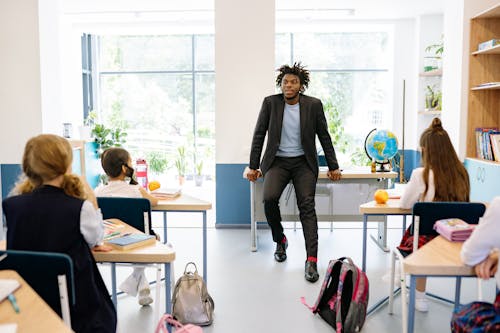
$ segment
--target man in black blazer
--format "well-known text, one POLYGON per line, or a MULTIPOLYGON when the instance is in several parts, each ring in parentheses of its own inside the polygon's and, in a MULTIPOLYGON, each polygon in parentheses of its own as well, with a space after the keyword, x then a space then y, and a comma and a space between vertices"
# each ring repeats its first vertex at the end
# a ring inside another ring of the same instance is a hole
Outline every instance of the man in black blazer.
POLYGON ((305 264, 305 280, 315 283, 319 277, 317 270, 318 235, 317 218, 315 208, 315 193, 318 174, 318 161, 315 140, 317 134, 324 151, 329 170, 326 175, 332 180, 339 180, 341 175, 332 143, 322 105, 319 99, 302 94, 308 86, 309 80, 309 73, 300 63, 296 63, 292 66, 285 65, 279 68, 279 73, 276 79, 276 85, 281 88, 282 93, 266 97, 263 102, 256 125, 251 148, 249 170, 246 177, 251 181, 256 181, 261 174, 264 176, 264 210, 269 225, 272 231, 273 241, 277 243, 274 259, 280 263, 286 260, 286 250, 288 243, 281 224, 281 216, 279 206, 279 200, 283 191, 290 180, 294 185, 305 241, 307 256, 305 264), (266 149, 261 162, 260 159, 266 132, 268 137, 266 149))

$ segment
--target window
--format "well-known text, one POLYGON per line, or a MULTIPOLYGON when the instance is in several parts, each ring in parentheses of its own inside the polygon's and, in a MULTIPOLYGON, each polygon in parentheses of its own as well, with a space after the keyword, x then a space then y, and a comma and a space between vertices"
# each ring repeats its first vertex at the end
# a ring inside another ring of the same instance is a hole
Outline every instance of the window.
POLYGON ((210 175, 214 174, 215 120, 215 100, 214 39, 213 35, 153 35, 149 36, 100 36, 99 41, 100 112, 102 122, 109 126, 125 128, 128 134, 126 147, 134 157, 144 157, 148 160, 160 158, 167 162, 170 172, 175 172, 174 162, 179 147, 185 147, 187 154, 187 175, 193 175, 197 161, 204 160, 203 174, 210 175))
POLYGON ((83 97, 83 118, 86 119, 90 111, 93 110, 93 104, 94 100, 93 93, 92 67, 93 63, 92 50, 92 36, 88 34, 83 34, 81 38, 82 62, 82 75, 83 97))
POLYGON ((339 162, 343 166, 366 162, 363 148, 365 136, 374 128, 391 127, 392 117, 390 91, 392 91, 392 80, 389 74, 392 64, 389 55, 391 51, 388 42, 390 35, 388 31, 372 32, 342 32, 317 33, 313 32, 281 33, 276 35, 276 68, 287 63, 302 62, 311 73, 311 80, 306 94, 320 98, 323 103, 330 131, 339 162))

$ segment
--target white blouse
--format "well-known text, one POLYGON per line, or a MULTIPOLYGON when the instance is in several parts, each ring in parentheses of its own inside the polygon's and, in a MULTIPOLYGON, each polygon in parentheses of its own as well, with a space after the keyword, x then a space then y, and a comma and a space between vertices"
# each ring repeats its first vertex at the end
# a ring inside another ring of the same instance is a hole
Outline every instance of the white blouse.
POLYGON ((423 174, 424 168, 420 167, 413 170, 409 181, 405 187, 405 190, 400 200, 400 208, 411 209, 416 202, 429 202, 433 201, 435 195, 435 191, 434 176, 432 170, 429 171, 429 182, 428 189, 426 195, 422 197, 425 190, 425 183, 423 178, 423 174))
POLYGON ((131 185, 127 182, 123 180, 116 180, 114 181, 109 181, 107 185, 101 185, 97 187, 94 191, 97 197, 120 197, 139 198, 143 197, 140 191, 140 184, 131 185))
MULTIPOLYGON (((495 197, 490 204, 481 220, 469 238, 464 242, 461 253, 462 261, 469 266, 473 266, 483 261, 493 249, 500 249, 500 197, 495 197)), ((497 270, 495 277, 497 286, 500 288, 500 271, 497 270)))
POLYGON ((102 245, 103 241, 104 233, 104 228, 102 216, 100 209, 96 210, 91 201, 85 200, 82 206, 80 216, 80 230, 85 240, 88 244, 90 248, 94 247, 96 245, 102 245))

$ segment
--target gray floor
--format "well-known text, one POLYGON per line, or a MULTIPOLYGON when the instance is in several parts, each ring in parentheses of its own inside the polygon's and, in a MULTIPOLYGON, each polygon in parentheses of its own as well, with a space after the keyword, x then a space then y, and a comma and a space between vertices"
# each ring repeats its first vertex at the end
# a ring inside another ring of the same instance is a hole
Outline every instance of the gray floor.
MULTIPOLYGON (((249 252, 249 229, 208 229, 209 250, 208 257, 208 288, 215 302, 215 320, 211 326, 204 328, 204 332, 228 333, 281 332, 334 332, 319 316, 313 315, 299 300, 303 295, 310 305, 315 302, 329 260, 342 256, 351 256, 359 265, 361 261, 361 229, 357 228, 360 224, 334 224, 334 231, 330 233, 329 224, 321 223, 319 234, 320 239, 319 260, 320 281, 314 284, 309 283, 302 278, 305 255, 302 231, 285 230, 289 240, 288 259, 285 263, 276 263, 273 259, 274 246, 268 230, 259 230, 259 252, 249 252)), ((151 306, 140 307, 136 299, 122 294, 118 299, 119 333, 153 332, 155 323, 154 310, 151 306)), ((188 261, 195 261, 201 273, 201 228, 169 228, 169 239, 176 249, 175 274, 178 278, 188 261)), ((388 277, 391 257, 370 241, 368 248, 367 271, 370 283, 370 304, 388 294, 388 277)), ((452 306, 432 299, 429 313, 416 313, 416 332, 448 332, 452 306)), ((388 315, 386 305, 366 319, 362 332, 401 332, 401 318, 400 297, 396 297, 395 315, 388 315)), ((451 299, 454 292, 454 279, 429 279, 428 290, 451 299)), ((472 301, 476 293, 476 279, 465 279, 462 288, 462 302, 472 301)), ((488 301, 492 301, 495 291, 494 281, 483 282, 483 293, 488 301)), ((393 247, 401 238, 401 229, 394 228, 388 231, 388 243, 393 247)), ((124 267, 118 270, 118 281, 127 277, 132 268, 124 267)), ((103 277, 109 283, 109 268, 100 266, 103 277)), ((146 271, 151 281, 155 279, 155 271, 151 268, 146 271)), ((164 312, 164 299, 161 298, 161 311, 164 312)))

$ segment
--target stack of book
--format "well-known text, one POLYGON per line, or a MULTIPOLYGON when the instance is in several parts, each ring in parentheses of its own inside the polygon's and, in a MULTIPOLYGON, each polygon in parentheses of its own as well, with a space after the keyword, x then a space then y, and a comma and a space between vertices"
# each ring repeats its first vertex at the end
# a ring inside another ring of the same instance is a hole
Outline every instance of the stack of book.
POLYGON ((495 161, 500 161, 500 131, 495 127, 491 128, 475 128, 476 146, 476 153, 478 158, 495 161))
POLYGON ((447 239, 451 241, 455 241, 459 242, 464 241, 470 236, 474 229, 475 225, 471 225, 464 221, 456 218, 450 219, 444 219, 436 221, 434 225, 434 229, 441 235, 447 239))
POLYGON ((122 236, 109 240, 105 240, 106 244, 110 245, 113 248, 117 250, 128 250, 143 246, 155 244, 156 240, 155 236, 138 233, 139 234, 126 234, 122 236))
POLYGON ((150 192, 151 194, 152 195, 160 199, 172 199, 177 197, 181 195, 181 189, 179 188, 160 188, 150 192))

